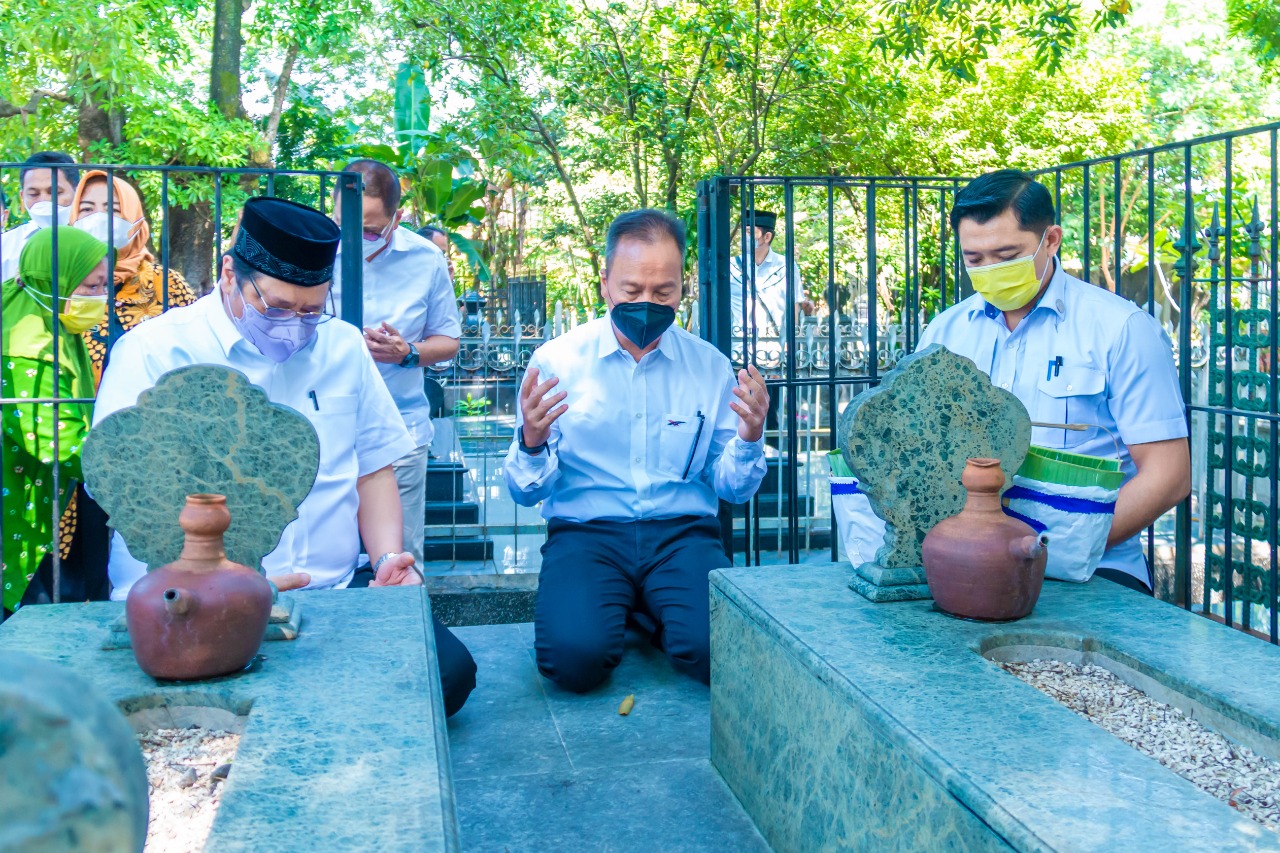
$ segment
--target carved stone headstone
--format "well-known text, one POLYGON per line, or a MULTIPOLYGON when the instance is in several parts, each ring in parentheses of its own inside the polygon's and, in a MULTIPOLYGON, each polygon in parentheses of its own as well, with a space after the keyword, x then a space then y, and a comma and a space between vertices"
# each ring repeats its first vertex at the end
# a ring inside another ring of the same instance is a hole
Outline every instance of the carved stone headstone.
POLYGON ((310 492, 319 470, 319 442, 315 430, 305 417, 287 406, 273 403, 240 372, 222 366, 198 365, 171 370, 140 396, 136 405, 111 414, 91 431, 82 453, 86 486, 110 517, 110 525, 122 534, 132 555, 153 570, 172 562, 181 554, 184 535, 177 521, 187 495, 200 493, 225 494, 232 523, 225 537, 226 554, 232 561, 260 569, 261 560, 276 547, 286 526, 297 518, 297 507, 310 492))
POLYGON ((885 375, 881 384, 858 395, 842 412, 838 428, 845 459, 876 514, 886 522, 885 541, 874 562, 857 566, 851 587, 874 601, 929 598, 920 549, 926 534, 936 523, 961 511, 967 495, 960 481, 967 460, 974 457, 997 458, 1010 481, 1023 462, 1030 444, 1031 426, 1027 410, 1013 394, 994 386, 972 361, 935 344, 901 360, 896 368, 885 375))
POLYGON ((148 786, 144 761, 133 732, 115 705, 99 697, 84 681, 51 662, 15 652, 0 652, 0 851, 82 851, 86 853, 141 853, 146 839, 148 816, 148 786))

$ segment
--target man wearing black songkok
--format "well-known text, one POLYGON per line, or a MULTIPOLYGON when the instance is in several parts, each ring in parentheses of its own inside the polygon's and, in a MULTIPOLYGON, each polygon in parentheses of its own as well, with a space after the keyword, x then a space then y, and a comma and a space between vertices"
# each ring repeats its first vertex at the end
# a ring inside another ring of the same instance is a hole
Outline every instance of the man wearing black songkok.
MULTIPOLYGON (((294 408, 315 426, 321 445, 320 470, 314 487, 298 509, 298 518, 287 527, 276 550, 263 559, 262 566, 282 590, 421 584, 412 555, 403 552, 400 498, 391 463, 415 447, 357 328, 333 319, 329 295, 340 230, 328 217, 310 207, 275 198, 254 198, 245 205, 232 250, 223 259, 216 289, 196 302, 141 324, 115 343, 95 404, 95 422, 131 405, 167 371, 194 364, 219 364, 241 371, 274 402, 294 408), (369 570, 355 571, 361 540, 374 562, 369 570)), ((475 663, 461 642, 437 620, 434 625, 447 714, 461 708, 475 683, 475 663)), ((122 599, 145 570, 117 534, 110 565, 114 599, 122 599)))

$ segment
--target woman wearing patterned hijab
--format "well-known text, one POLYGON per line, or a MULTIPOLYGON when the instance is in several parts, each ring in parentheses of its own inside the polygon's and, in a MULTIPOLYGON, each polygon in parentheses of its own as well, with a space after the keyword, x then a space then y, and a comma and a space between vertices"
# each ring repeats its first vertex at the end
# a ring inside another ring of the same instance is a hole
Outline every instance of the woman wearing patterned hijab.
MULTIPOLYGON (((150 233, 141 199, 133 187, 121 178, 112 178, 112 208, 108 208, 106 172, 92 169, 84 174, 73 198, 70 222, 105 243, 109 239, 116 247, 113 276, 114 282, 114 310, 124 332, 172 307, 189 305, 196 297, 177 270, 170 270, 167 285, 167 303, 163 270, 148 248, 150 233)), ((109 324, 105 322, 86 333, 85 338, 92 361, 95 385, 99 382, 108 345, 109 324)))
MULTIPOLYGON (((38 230, 21 251, 18 276, 0 285, 0 392, 6 399, 41 399, 60 398, 90 400, 95 396, 92 366, 82 335, 105 315, 107 286, 106 245, 81 230, 61 227, 38 230), (53 258, 55 229, 57 238, 56 281, 53 258)), ((46 583, 36 573, 50 557, 55 530, 54 513, 66 510, 80 475, 80 451, 91 422, 92 403, 61 403, 55 413, 52 403, 6 404, 0 413, 3 496, 0 500, 3 562, 0 566, 0 593, 5 611, 47 597, 46 583), (53 477, 55 463, 60 474, 56 493, 53 477)), ((74 517, 63 516, 59 548, 69 546, 74 517)))

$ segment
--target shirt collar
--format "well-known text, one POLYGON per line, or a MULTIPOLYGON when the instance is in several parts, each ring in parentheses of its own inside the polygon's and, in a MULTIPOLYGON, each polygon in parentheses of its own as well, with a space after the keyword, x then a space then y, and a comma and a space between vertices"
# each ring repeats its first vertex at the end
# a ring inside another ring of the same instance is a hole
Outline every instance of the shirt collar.
POLYGON ((198 304, 203 303, 206 316, 210 326, 225 355, 229 358, 234 345, 244 339, 228 314, 222 292, 220 282, 215 282, 215 289, 206 296, 199 300, 198 304))
POLYGON ((413 248, 406 234, 408 230, 403 225, 399 225, 392 231, 390 247, 387 252, 402 252, 413 248))
MULTIPOLYGON (((1065 282, 1067 275, 1056 255, 1054 259, 1055 270, 1045 291, 1039 302, 1028 316, 1042 310, 1055 312, 1060 318, 1065 317, 1065 282)), ((977 299, 967 314, 971 320, 981 316, 994 320, 999 320, 1003 312, 985 300, 977 299)))
MULTIPOLYGON (((626 353, 618 339, 608 314, 599 320, 600 326, 597 345, 597 356, 601 359, 611 356, 618 352, 622 352, 630 360, 630 355, 626 353)), ((655 352, 660 353, 670 360, 676 361, 676 346, 673 332, 675 328, 674 323, 672 327, 662 334, 655 352)))

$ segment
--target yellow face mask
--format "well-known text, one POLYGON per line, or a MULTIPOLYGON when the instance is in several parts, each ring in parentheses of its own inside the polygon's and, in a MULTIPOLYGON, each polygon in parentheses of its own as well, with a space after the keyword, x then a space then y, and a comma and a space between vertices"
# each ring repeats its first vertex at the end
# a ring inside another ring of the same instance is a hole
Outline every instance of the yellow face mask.
POLYGON ((101 296, 71 296, 63 302, 65 310, 58 315, 65 329, 72 334, 82 334, 103 322, 105 318, 107 298, 105 294, 101 296))
POLYGON ((1035 251, 1029 256, 979 267, 965 267, 976 292, 999 311, 1012 311, 1024 307, 1035 298, 1041 288, 1041 279, 1036 275, 1035 260, 1044 242, 1047 229, 1035 251))

